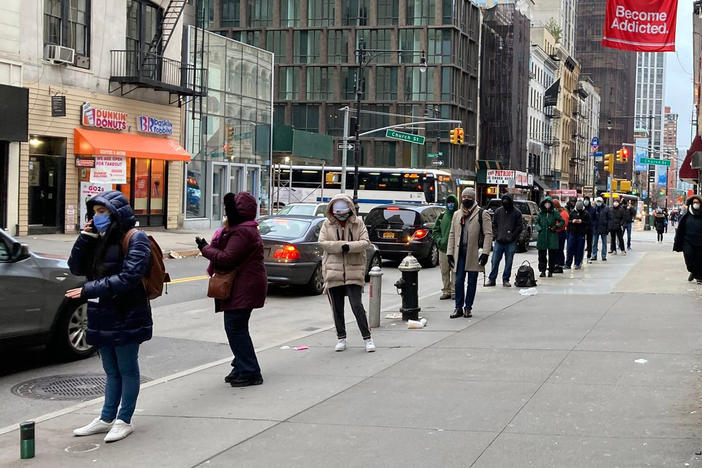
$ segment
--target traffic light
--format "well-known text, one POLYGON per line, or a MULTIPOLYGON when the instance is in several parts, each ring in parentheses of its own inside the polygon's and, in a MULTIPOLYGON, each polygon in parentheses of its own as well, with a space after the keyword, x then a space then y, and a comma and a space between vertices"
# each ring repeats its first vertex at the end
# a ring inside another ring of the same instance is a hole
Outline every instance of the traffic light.
POLYGON ((632 186, 631 181, 627 180, 620 180, 619 183, 619 191, 622 192, 631 192, 632 189, 631 184, 632 186))
POLYGON ((605 154, 604 157, 604 171, 611 173, 613 173, 614 165, 614 154, 609 153, 611 154, 605 154))
POLYGON ((616 162, 619 163, 623 163, 623 153, 622 155, 623 150, 621 149, 616 151, 616 162))
POLYGON ((459 145, 463 145, 464 144, 464 140, 465 134, 464 129, 460 127, 458 127, 457 129, 456 127, 457 141, 459 145))
POLYGON ((453 144, 458 144, 458 128, 455 128, 450 130, 450 143, 453 144))
POLYGON ((623 162, 626 163, 628 162, 629 158, 629 150, 626 148, 622 148, 622 154, 623 162))

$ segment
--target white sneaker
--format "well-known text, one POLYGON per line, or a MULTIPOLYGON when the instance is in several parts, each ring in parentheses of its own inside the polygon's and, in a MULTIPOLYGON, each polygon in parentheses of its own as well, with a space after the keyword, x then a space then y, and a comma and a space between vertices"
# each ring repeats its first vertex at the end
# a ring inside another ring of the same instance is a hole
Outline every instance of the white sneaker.
POLYGON ((370 339, 364 340, 365 344, 365 348, 366 352, 374 352, 376 351, 376 347, 374 343, 372 338, 368 338, 370 339))
POLYGON ((109 432, 113 425, 113 422, 107 422, 103 421, 99 418, 95 418, 91 423, 82 427, 73 430, 73 434, 76 436, 87 436, 96 434, 109 432))
POLYGON ((336 345, 335 346, 335 350, 336 352, 340 352, 346 350, 347 348, 347 343, 346 339, 339 339, 336 345))
POLYGON ((104 441, 108 443, 118 441, 123 439, 133 432, 133 426, 119 419, 116 419, 112 427, 106 436, 105 435, 104 441))

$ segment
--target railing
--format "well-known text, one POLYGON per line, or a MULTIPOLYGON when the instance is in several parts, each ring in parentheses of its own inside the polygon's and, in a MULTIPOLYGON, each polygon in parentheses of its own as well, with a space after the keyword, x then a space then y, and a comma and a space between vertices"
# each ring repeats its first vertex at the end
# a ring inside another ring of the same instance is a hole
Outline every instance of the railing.
POLYGON ((111 80, 124 83, 140 84, 152 87, 161 87, 185 91, 189 89, 194 95, 202 91, 204 82, 204 70, 182 65, 180 61, 170 59, 154 53, 140 50, 111 50, 111 80))

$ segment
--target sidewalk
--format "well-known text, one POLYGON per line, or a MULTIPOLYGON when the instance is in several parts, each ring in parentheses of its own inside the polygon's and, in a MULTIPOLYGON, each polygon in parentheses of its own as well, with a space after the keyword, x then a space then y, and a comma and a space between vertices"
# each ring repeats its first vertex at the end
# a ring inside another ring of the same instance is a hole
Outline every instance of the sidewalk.
POLYGON ((223 363, 143 387, 134 419, 135 433, 123 441, 105 446, 101 436, 72 438, 71 430, 99 414, 100 403, 86 404, 37 424, 37 458, 20 462, 17 430, 0 436, 0 466, 125 466, 194 466, 293 467, 366 466, 409 467, 579 467, 702 466, 702 414, 702 321, 700 317, 702 291, 680 280, 682 264, 666 247, 612 259, 605 265, 593 265, 580 274, 540 281, 537 296, 521 296, 516 288, 479 288, 473 319, 450 320, 447 301, 438 301, 438 294, 422 300, 423 314, 429 321, 428 328, 409 331, 401 321, 384 319, 374 336, 379 351, 367 355, 354 325, 349 327, 351 348, 341 354, 332 352, 335 335, 331 328, 287 344, 310 346, 304 351, 274 347, 258 354, 266 383, 258 387, 234 389, 222 382, 230 367, 223 363), (591 282, 591 277, 621 267, 620 278, 609 277, 612 292, 584 288, 585 294, 563 294, 591 282), (649 293, 670 274, 669 268, 652 268, 648 257, 673 269, 680 289, 672 290, 673 280, 658 294, 649 293))

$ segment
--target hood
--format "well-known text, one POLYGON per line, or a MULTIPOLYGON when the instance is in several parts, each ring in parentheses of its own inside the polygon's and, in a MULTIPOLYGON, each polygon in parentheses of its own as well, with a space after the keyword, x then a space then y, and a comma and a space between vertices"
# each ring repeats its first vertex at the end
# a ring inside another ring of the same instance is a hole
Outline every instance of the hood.
POLYGON ((330 200, 327 206, 326 212, 326 216, 329 221, 333 223, 338 223, 338 221, 333 215, 333 204, 337 201, 342 200, 346 202, 350 210, 350 214, 349 218, 347 222, 353 220, 357 216, 356 212, 352 198, 348 195, 344 194, 337 194, 330 200))
POLYGON ((255 197, 251 194, 247 192, 238 192, 235 197, 235 205, 239 216, 242 221, 250 221, 256 219, 258 206, 255 197))
MULTIPOLYGON (((504 200, 506 197, 511 202, 510 209, 514 209, 514 199, 512 195, 507 193, 500 197, 500 200, 504 200)), ((502 207, 506 209, 503 201, 502 207)))
POLYGON ((554 206, 553 200, 550 196, 546 196, 540 203, 539 206, 542 211, 544 211, 546 210, 544 206, 544 205, 546 202, 550 202, 552 205, 552 210, 555 205, 554 206))
POLYGON ((456 212, 460 207, 460 203, 457 196, 453 194, 449 194, 446 199, 446 203, 453 202, 454 204, 454 210, 451 210, 452 213, 456 212))
POLYGON ((701 203, 702 203, 702 196, 696 195, 692 195, 685 202, 687 206, 691 206, 693 202, 695 199, 701 203))
POLYGON ((86 202, 89 218, 92 218, 94 214, 94 205, 100 205, 105 206, 110 212, 121 230, 125 232, 133 228, 136 224, 136 219, 133 210, 124 194, 119 191, 109 191, 98 194, 86 202))

